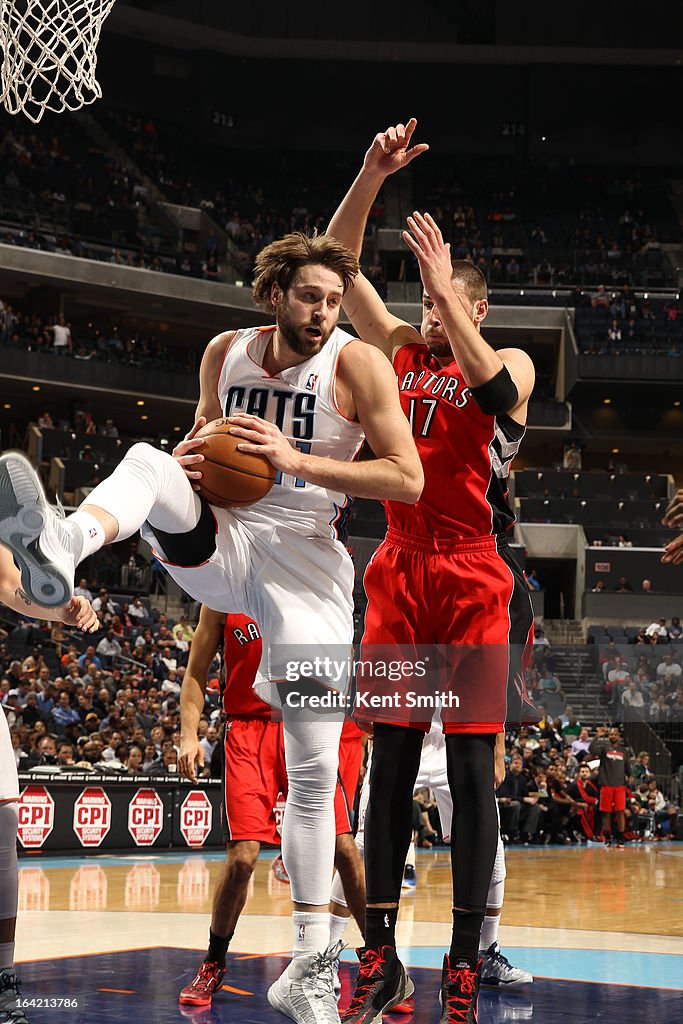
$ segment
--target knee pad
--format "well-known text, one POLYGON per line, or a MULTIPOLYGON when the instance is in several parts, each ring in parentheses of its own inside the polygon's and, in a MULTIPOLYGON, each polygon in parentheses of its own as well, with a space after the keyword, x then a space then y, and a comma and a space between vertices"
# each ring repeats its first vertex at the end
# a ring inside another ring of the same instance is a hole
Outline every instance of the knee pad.
POLYGON ((18 895, 18 866, 16 842, 18 819, 18 807, 16 801, 7 801, 0 804, 0 920, 14 919, 17 915, 18 895))

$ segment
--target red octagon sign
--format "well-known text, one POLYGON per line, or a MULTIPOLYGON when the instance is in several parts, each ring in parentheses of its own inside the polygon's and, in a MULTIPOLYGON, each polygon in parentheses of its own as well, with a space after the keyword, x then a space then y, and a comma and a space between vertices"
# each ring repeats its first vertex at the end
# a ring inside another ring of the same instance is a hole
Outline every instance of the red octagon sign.
POLYGON ((129 803, 128 818, 128 828, 137 846, 149 846, 153 845, 161 833, 163 826, 163 803, 157 792, 150 788, 141 788, 135 794, 129 803))
POLYGON ((200 789, 189 793, 181 805, 180 814, 180 830, 188 846, 194 848, 198 848, 203 846, 211 830, 212 824, 212 805, 206 793, 200 789))
POLYGON ((82 792, 74 804, 73 827, 83 847, 96 847, 100 845, 111 828, 111 802, 105 791, 99 787, 87 787, 82 792))
POLYGON ((55 815, 54 810, 55 806, 53 798, 44 786, 30 784, 25 787, 21 794, 18 806, 18 838, 24 848, 29 849, 40 849, 54 828, 55 815))

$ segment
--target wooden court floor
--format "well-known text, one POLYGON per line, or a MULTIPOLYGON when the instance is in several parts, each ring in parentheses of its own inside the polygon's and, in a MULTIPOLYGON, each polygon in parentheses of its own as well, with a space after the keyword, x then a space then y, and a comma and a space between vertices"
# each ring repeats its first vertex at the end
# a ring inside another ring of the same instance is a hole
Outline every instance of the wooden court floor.
MULTIPOLYGON (((500 940, 510 960, 534 974, 535 983, 515 993, 486 993, 480 1024, 535 1019, 551 1024, 566 1022, 566 988, 576 1003, 571 1023, 596 1020, 603 1013, 624 1020, 638 1004, 649 1022, 683 1022, 683 843, 642 844, 622 852, 600 848, 513 848, 508 851, 506 893, 500 940)), ((115 1024, 130 1020, 130 1001, 145 997, 148 1024, 183 1020, 176 993, 192 976, 207 942, 212 887, 223 856, 218 852, 90 857, 21 859, 17 961, 23 961, 24 991, 33 995, 35 988, 59 989, 60 983, 82 988, 89 1007, 82 1016, 64 1011, 46 1016, 38 1006, 29 1019, 36 1024, 115 1024), (144 986, 137 971, 131 979, 131 959, 146 965, 144 986)), ((263 855, 257 866, 246 907, 231 945, 229 987, 194 1024, 284 1020, 264 1003, 265 989, 282 968, 291 942, 289 887, 275 879, 271 870, 272 854, 263 855)), ((418 853, 417 888, 403 897, 397 934, 402 957, 415 975, 426 977, 410 1024, 439 1020, 432 1004, 438 969, 450 933, 450 864, 447 850, 418 853)), ((345 991, 353 985, 354 945, 361 943, 357 929, 351 924, 346 933, 345 991)))

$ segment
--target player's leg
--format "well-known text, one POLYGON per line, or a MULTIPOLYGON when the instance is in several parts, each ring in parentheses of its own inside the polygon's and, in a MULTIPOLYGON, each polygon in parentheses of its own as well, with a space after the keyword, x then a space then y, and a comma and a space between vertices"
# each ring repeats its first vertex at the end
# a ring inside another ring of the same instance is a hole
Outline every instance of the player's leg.
POLYGON ((364 865, 353 835, 352 811, 357 791, 363 752, 363 734, 354 724, 346 722, 343 728, 339 749, 338 779, 335 794, 335 816, 336 838, 335 863, 336 872, 333 884, 330 907, 330 945, 334 944, 341 939, 351 913, 364 934, 366 898, 364 865))
POLYGON ((147 519, 152 526, 170 534, 190 533, 200 521, 202 504, 179 463, 168 454, 142 442, 133 446, 113 473, 89 494, 88 501, 65 520, 48 504, 38 474, 23 456, 12 452, 0 458, 0 541, 10 548, 21 570, 23 587, 31 600, 49 607, 64 604, 72 595, 74 571, 79 562, 106 544, 126 538, 138 530, 147 519))
POLYGON ((331 1024, 338 1020, 334 990, 334 980, 341 943, 334 947, 329 945, 330 927, 329 908, 336 842, 334 808, 334 796, 337 778, 338 754, 342 723, 328 715, 316 720, 285 702, 282 707, 288 790, 282 826, 282 855, 289 877, 294 908, 293 915, 294 936, 292 961, 268 991, 267 997, 271 1006, 300 1024, 312 1024, 323 1019, 319 1014, 326 1013, 331 1024))
POLYGON ((14 965, 14 946, 18 898, 18 868, 16 843, 18 818, 17 804, 15 800, 0 801, 0 1020, 6 1020, 14 1024, 28 1024, 23 1010, 18 1006, 19 990, 14 965))
POLYGON ((227 951, 248 894, 248 887, 257 861, 261 843, 277 844, 278 839, 275 818, 273 810, 281 782, 281 727, 265 718, 230 718, 224 736, 224 752, 222 776, 221 824, 226 855, 213 896, 209 941, 207 952, 193 980, 179 994, 179 1003, 194 1006, 209 1006, 214 994, 220 990, 225 973, 227 951))
POLYGON ((367 813, 365 819, 365 859, 367 898, 365 945, 360 952, 360 969, 354 996, 343 1018, 345 1024, 358 1024, 367 1020, 380 1019, 382 1013, 403 1002, 412 994, 414 987, 397 957, 395 932, 405 860, 412 833, 412 798, 424 734, 420 730, 376 722, 373 733, 373 749, 367 813))
POLYGON ((180 992, 179 1003, 196 1006, 208 1006, 211 1002, 213 994, 219 991, 225 974, 226 955, 238 920, 247 898, 249 882, 258 859, 260 844, 254 841, 229 842, 226 855, 213 896, 211 925, 207 953, 193 981, 180 992))

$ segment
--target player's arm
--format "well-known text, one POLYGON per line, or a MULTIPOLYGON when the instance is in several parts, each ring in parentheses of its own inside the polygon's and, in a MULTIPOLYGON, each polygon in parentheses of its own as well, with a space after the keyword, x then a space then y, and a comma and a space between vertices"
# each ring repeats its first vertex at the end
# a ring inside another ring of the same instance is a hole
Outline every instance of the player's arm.
POLYGON ((204 763, 204 755, 198 739, 198 728, 205 702, 205 694, 209 670, 220 644, 226 615, 202 605, 199 620, 190 651, 189 659, 180 694, 180 714, 181 724, 180 755, 178 761, 179 772, 193 782, 197 782, 197 766, 202 767, 204 763))
POLYGON ((424 482, 423 470, 407 420, 401 409, 394 372, 387 359, 372 348, 357 342, 347 344, 340 359, 338 378, 338 400, 342 390, 351 405, 345 404, 345 416, 358 420, 375 455, 374 460, 359 462, 340 461, 303 453, 293 447, 275 425, 256 417, 241 414, 230 417, 231 433, 246 439, 237 446, 241 451, 265 454, 276 469, 312 484, 358 497, 395 500, 414 504, 419 498, 424 482))
MULTIPOLYGON (((327 233, 338 239, 360 257, 368 215, 386 178, 411 162, 414 158, 427 150, 429 145, 420 144, 410 148, 410 142, 417 123, 413 117, 406 125, 400 124, 376 135, 365 156, 362 168, 331 220, 327 233)), ((396 348, 404 344, 422 340, 412 327, 389 312, 374 287, 361 273, 356 278, 344 297, 344 309, 359 337, 378 348, 391 359, 396 348)))
POLYGON ((444 242, 438 225, 429 214, 422 215, 417 212, 407 220, 410 230, 403 232, 403 238, 418 260, 422 279, 429 301, 436 304, 444 330, 449 340, 454 356, 475 399, 485 413, 496 415, 506 413, 524 421, 528 401, 534 385, 535 375, 533 363, 528 355, 519 349, 502 349, 497 352, 490 347, 473 322, 467 310, 453 288, 450 245, 444 242))
MULTIPOLYGON (((196 439, 195 435, 206 423, 223 416, 218 394, 218 385, 221 369, 228 350, 236 332, 232 331, 219 334, 210 341, 204 353, 200 367, 200 396, 195 415, 195 422, 185 437, 173 450, 172 454, 184 469, 187 476, 191 481, 199 480, 202 473, 191 468, 205 459, 202 455, 194 454, 194 449, 203 443, 201 439, 196 439)), ((197 490, 199 485, 194 485, 197 490)))
POLYGON ((66 604, 57 608, 46 608, 32 602, 25 593, 21 585, 21 577, 10 552, 6 547, 0 545, 0 601, 21 615, 42 620, 60 621, 68 625, 80 628, 84 632, 95 632, 99 625, 96 613, 88 600, 80 596, 75 596, 66 604))

